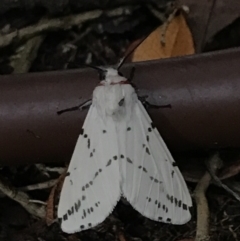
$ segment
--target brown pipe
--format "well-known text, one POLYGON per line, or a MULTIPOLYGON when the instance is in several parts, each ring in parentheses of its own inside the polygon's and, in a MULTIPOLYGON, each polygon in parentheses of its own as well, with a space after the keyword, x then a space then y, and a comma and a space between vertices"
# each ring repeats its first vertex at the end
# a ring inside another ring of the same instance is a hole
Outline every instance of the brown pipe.
MULTIPOLYGON (((200 150, 216 148, 240 148, 240 49, 233 49, 228 51, 194 55, 186 57, 139 63, 133 64, 136 68, 134 82, 140 90, 140 94, 145 94, 149 96, 149 101, 159 105, 164 104, 172 104, 172 109, 152 109, 148 111, 171 151, 183 151, 200 150)), ((4 165, 28 163, 69 161, 87 111, 68 112, 59 116, 55 113, 59 110, 77 105, 91 97, 91 93, 98 81, 97 73, 93 70, 62 71, 4 76, 0 76, 0 164, 4 165)), ((128 73, 130 65, 123 67, 123 72, 128 73)))

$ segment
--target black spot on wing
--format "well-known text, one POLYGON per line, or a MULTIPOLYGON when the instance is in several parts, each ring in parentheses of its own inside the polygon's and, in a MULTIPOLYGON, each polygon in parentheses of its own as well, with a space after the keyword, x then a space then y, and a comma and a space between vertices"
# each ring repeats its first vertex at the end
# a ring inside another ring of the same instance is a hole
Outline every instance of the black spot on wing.
POLYGON ((94 176, 95 179, 98 175, 99 174, 98 171, 97 171, 94 176))
POLYGON ((175 167, 177 166, 177 164, 174 160, 174 162, 172 162, 172 166, 175 167))
POLYGON ((81 224, 80 229, 84 229, 84 227, 86 226, 82 225, 81 224))
POLYGON ((124 155, 120 155, 120 158, 123 159, 124 157, 124 155))
POLYGON ((86 196, 83 195, 82 197, 82 201, 86 200, 86 196))
POLYGON ((150 152, 148 147, 146 147, 146 152, 149 156, 150 154, 150 152))
POLYGON ((124 98, 123 98, 119 101, 118 105, 120 106, 123 106, 124 102, 124 98))
POLYGON ((80 132, 80 135, 83 135, 84 133, 84 129, 82 128, 80 132))
POLYGON ((183 204, 182 206, 183 210, 188 210, 188 208, 186 204, 183 204))
POLYGON ((107 164, 106 167, 111 165, 112 160, 110 159, 107 164))
POLYGON ((171 173, 172 179, 173 177, 175 172, 173 170, 171 173))
POLYGON ((167 222, 171 222, 171 219, 169 218, 166 219, 167 222))
POLYGON ((103 134, 104 134, 108 131, 105 130, 103 130, 103 134))
POLYGON ((162 219, 162 217, 158 217, 158 220, 161 221, 162 219))
POLYGON ((70 172, 67 172, 66 174, 66 178, 68 176, 70 176, 70 172))
POLYGON ((147 169, 144 167, 141 169, 146 173, 147 173, 147 169))
POLYGON ((71 185, 73 185, 73 181, 71 179, 69 180, 71 185))
POLYGON ((148 129, 148 132, 151 132, 152 130, 152 128, 150 126, 148 129))
POLYGON ((131 127, 129 127, 128 126, 127 131, 130 131, 131 129, 131 127))
POLYGON ((178 201, 176 197, 174 199, 176 207, 178 205, 178 201))
POLYGON ((113 159, 116 160, 118 159, 116 154, 114 157, 113 155, 113 159))
POLYGON ((86 134, 84 134, 83 137, 86 138, 89 136, 86 134))
POLYGON ((88 143, 87 146, 89 150, 90 148, 90 139, 88 137, 88 143))
POLYGON ((147 169, 146 168, 142 166, 138 166, 139 169, 141 169, 146 173, 147 173, 147 169))
POLYGON ((176 197, 171 196, 171 197, 167 194, 166 196, 169 201, 173 204, 174 203, 176 207, 181 208, 181 206, 183 210, 188 210, 188 208, 187 204, 182 203, 182 201, 177 199, 176 197))
POLYGON ((77 212, 78 212, 79 209, 81 205, 81 201, 79 199, 74 205, 76 213, 77 212))
POLYGON ((156 183, 160 183, 160 181, 159 180, 155 178, 154 181, 156 183))
POLYGON ((68 216, 69 215, 65 214, 63 216, 63 221, 64 221, 68 220, 68 216))
POLYGON ((126 159, 128 163, 133 164, 132 160, 131 159, 127 157, 126 159))
POLYGON ((149 141, 149 136, 147 134, 146 139, 148 143, 149 141))
POLYGON ((68 215, 71 216, 69 215, 74 214, 74 207, 72 205, 71 209, 68 210, 68 215))
POLYGON ((69 216, 72 214, 71 211, 72 210, 69 210, 67 211, 69 216))
POLYGON ((90 223, 88 223, 88 227, 92 227, 92 224, 90 223))
POLYGON ((90 157, 92 157, 95 152, 95 150, 94 148, 90 154, 90 157))
POLYGON ((151 202, 151 198, 150 197, 146 197, 146 199, 149 201, 147 202, 151 202))
POLYGON ((152 121, 151 125, 152 129, 155 129, 156 127, 152 121))

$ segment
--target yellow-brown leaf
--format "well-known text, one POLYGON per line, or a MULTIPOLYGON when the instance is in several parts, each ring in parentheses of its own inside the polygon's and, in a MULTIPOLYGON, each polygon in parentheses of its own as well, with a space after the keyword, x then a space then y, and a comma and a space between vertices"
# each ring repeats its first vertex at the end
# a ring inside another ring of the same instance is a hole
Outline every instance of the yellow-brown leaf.
POLYGON ((163 30, 163 24, 159 27, 148 36, 137 48, 134 52, 132 56, 132 62, 142 61, 149 60, 179 56, 187 55, 195 53, 193 40, 192 35, 187 25, 184 15, 181 12, 179 15, 174 17, 169 24, 166 31, 165 36, 165 46, 161 42, 161 38, 163 30))

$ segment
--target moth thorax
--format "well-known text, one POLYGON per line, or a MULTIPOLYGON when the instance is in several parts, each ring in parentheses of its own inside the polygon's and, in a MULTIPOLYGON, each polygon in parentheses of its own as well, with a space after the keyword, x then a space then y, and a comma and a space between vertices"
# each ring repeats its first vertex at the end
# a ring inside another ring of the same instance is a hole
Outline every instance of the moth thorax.
POLYGON ((118 70, 112 68, 108 68, 106 71, 105 79, 104 81, 109 84, 114 84, 119 83, 123 81, 124 81, 128 80, 124 77, 120 75, 119 76, 118 70))

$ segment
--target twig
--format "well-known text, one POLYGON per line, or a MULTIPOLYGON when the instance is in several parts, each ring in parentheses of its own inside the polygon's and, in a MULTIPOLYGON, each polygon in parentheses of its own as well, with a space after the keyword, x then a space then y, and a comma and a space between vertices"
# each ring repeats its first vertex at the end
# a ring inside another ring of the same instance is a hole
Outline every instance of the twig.
POLYGON ((29 203, 35 203, 40 204, 46 206, 47 204, 47 203, 40 200, 29 199, 29 201, 28 199, 29 203))
POLYGON ((14 70, 13 73, 27 73, 31 67, 32 63, 35 59, 37 55, 38 50, 42 43, 45 37, 44 35, 40 35, 42 36, 37 36, 33 38, 28 40, 25 44, 25 45, 19 47, 17 50, 15 55, 11 56, 10 60, 11 60, 10 66, 11 65, 12 66, 14 70))
POLYGON ((43 206, 34 204, 29 202, 30 198, 29 195, 24 192, 18 190, 14 187, 9 184, 6 183, 6 180, 5 182, 1 176, 0 179, 0 190, 7 196, 20 204, 30 213, 36 217, 43 218, 44 218, 46 214, 45 207, 43 206))
MULTIPOLYGON (((224 189, 233 196, 239 201, 240 201, 240 196, 229 188, 228 186, 222 183, 220 179, 216 176, 213 168, 214 168, 211 164, 210 166, 208 162, 206 165, 209 172, 212 178, 218 185, 224 189)), ((216 158, 218 158, 218 165, 220 165, 220 162, 222 167, 222 161, 217 154, 216 158)))
MULTIPOLYGON (((122 7, 107 11, 97 10, 87 12, 73 15, 70 15, 65 17, 49 19, 45 19, 34 25, 26 27, 14 32, 4 35, 0 35, 0 48, 2 48, 14 43, 18 42, 19 40, 24 41, 25 41, 35 36, 39 35, 48 31, 55 31, 61 29, 69 29, 74 26, 80 25, 87 21, 89 21, 95 19, 99 17, 104 13, 106 15, 110 17, 113 17, 125 15, 131 15, 131 11, 126 11, 126 8, 122 7)), ((134 10, 133 6, 131 9, 134 10)))
POLYGON ((92 104, 92 100, 90 99, 88 100, 87 100, 81 104, 80 105, 68 108, 58 111, 57 114, 60 115, 66 112, 74 111, 79 110, 83 110, 87 108, 92 104))
POLYGON ((238 193, 240 193, 240 185, 239 181, 233 181, 227 180, 225 184, 233 190, 238 193))
POLYGON ((60 174, 62 174, 65 170, 65 168, 61 167, 47 167, 46 165, 42 164, 35 164, 36 168, 44 175, 48 177, 50 177, 49 173, 47 172, 56 172, 60 174))
POLYGON ((45 167, 48 172, 58 172, 56 173, 61 174, 67 169, 63 167, 46 167, 48 166, 45 167))
POLYGON ((205 196, 205 193, 209 185, 211 180, 211 176, 207 171, 202 178, 200 180, 195 190, 194 196, 196 201, 197 207, 197 224, 196 241, 210 240, 209 233, 209 210, 207 200, 205 196))
MULTIPOLYGON (((15 52, 15 54, 10 57, 10 62, 11 60, 10 66, 12 66, 14 70, 13 73, 27 73, 31 67, 32 63, 35 59, 37 56, 38 50, 45 38, 45 35, 40 35, 42 36, 37 36, 30 39, 23 45, 17 48, 15 52)), ((30 133, 34 135, 34 137, 39 138, 39 136, 35 135, 35 133, 29 130, 26 130, 30 133)), ((39 23, 43 22, 46 19, 41 19, 39 23)))
POLYGON ((239 174, 240 170, 240 160, 238 160, 232 163, 228 166, 224 168, 223 169, 219 174, 219 178, 220 180, 229 178, 234 176, 238 174, 239 174))
POLYGON ((25 191, 29 191, 41 189, 45 189, 49 188, 53 186, 57 183, 58 179, 54 179, 52 180, 51 180, 41 183, 34 184, 19 188, 18 189, 18 190, 25 191))
MULTIPOLYGON (((198 183, 194 192, 194 196, 196 201, 197 207, 197 226, 196 237, 195 241, 208 241, 210 240, 209 229, 209 212, 208 203, 206 198, 205 193, 211 181, 211 176, 207 171, 198 183)), ((219 160, 218 155, 214 155, 209 161, 209 166, 211 166, 212 171, 215 173, 219 167, 219 160)))
MULTIPOLYGON (((199 159, 198 161, 194 159, 189 159, 193 164, 194 165, 189 168, 189 165, 185 164, 186 165, 182 166, 182 170, 181 170, 185 180, 191 182, 195 183, 198 182, 203 174, 204 171, 199 164, 200 162, 204 162, 204 160, 203 159, 199 159)), ((226 163, 227 165, 221 168, 223 169, 219 170, 218 177, 221 181, 223 181, 234 176, 238 175, 240 172, 240 160, 236 160, 236 161, 230 163, 226 163)), ((212 184, 216 185, 216 183, 214 181, 212 184)))
POLYGON ((46 166, 43 164, 37 163, 39 164, 35 164, 35 166, 39 171, 40 173, 49 178, 50 178, 50 176, 46 169, 46 166))

